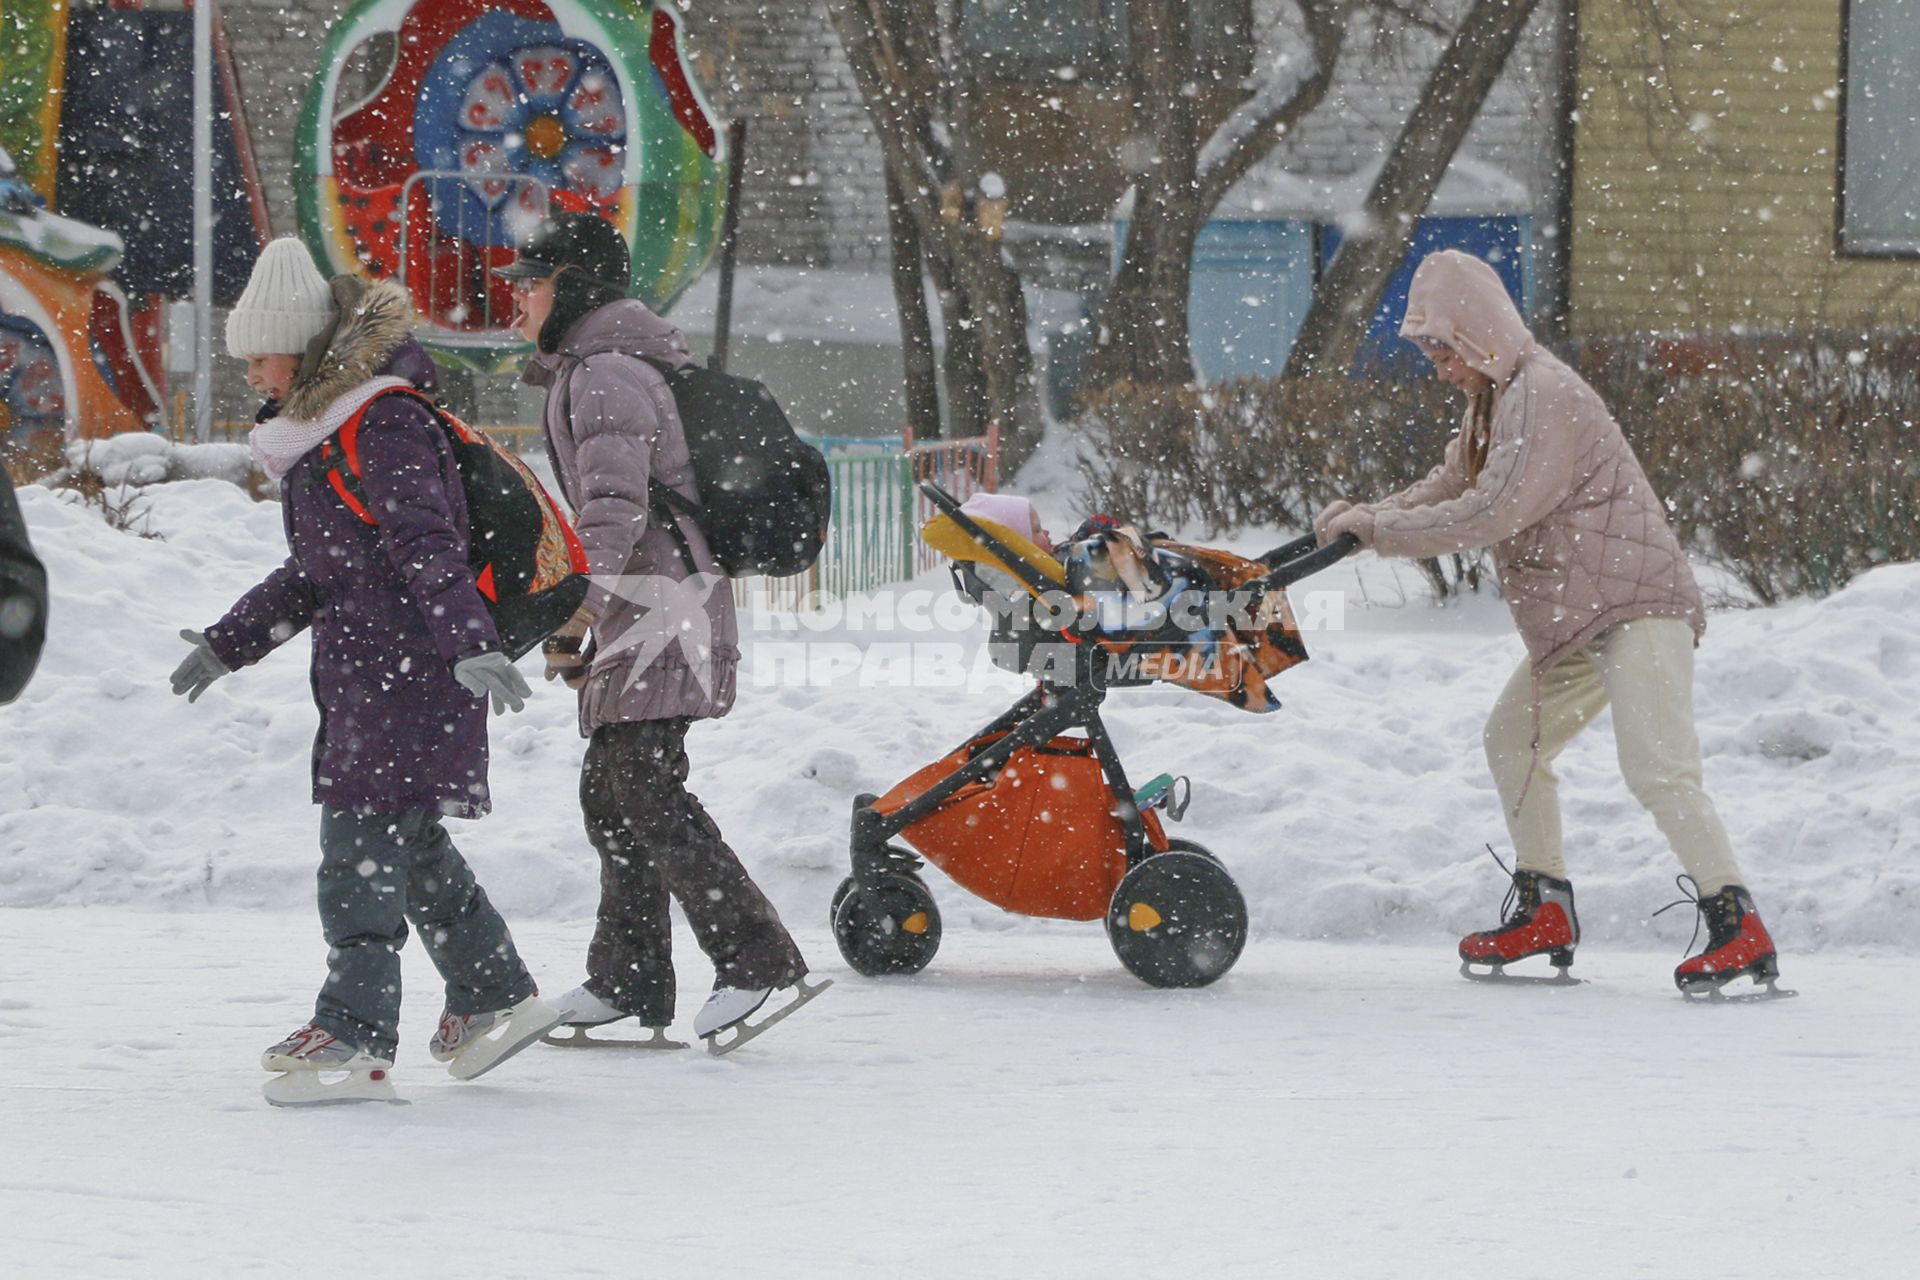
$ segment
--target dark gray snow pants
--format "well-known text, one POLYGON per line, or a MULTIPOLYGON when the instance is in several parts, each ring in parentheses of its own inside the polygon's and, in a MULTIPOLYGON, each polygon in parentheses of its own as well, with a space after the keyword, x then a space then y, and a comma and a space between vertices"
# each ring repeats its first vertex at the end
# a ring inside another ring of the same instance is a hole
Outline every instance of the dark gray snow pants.
POLYGON ((391 1057, 396 1051, 401 994, 400 950, 408 937, 408 921, 420 930, 422 944, 445 983, 446 1011, 464 1016, 503 1009, 535 994, 535 984, 520 958, 507 928, 445 830, 438 814, 425 810, 378 814, 323 806, 321 828, 322 859, 318 874, 320 917, 328 948, 328 978, 316 1002, 313 1024, 378 1056, 391 1057))
POLYGON ((584 761, 580 794, 588 835, 600 855, 602 896, 587 963, 589 991, 650 1027, 672 1023, 676 993, 671 951, 670 898, 678 901, 720 984, 749 988, 786 986, 807 972, 806 964, 771 903, 754 883, 698 799, 684 788, 690 765, 683 745, 690 720, 679 718, 603 725, 594 731, 584 761))

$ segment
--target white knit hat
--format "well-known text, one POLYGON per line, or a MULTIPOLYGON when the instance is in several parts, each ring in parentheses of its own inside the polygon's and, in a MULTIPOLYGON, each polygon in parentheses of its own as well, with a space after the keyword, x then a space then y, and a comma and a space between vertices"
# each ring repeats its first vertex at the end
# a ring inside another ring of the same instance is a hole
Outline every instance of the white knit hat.
POLYGON ((333 308, 327 281, 316 268, 304 244, 295 237, 281 237, 270 242, 260 254, 245 289, 226 321, 226 339, 229 353, 236 358, 282 354, 302 355, 310 341, 321 333, 331 319, 333 308))

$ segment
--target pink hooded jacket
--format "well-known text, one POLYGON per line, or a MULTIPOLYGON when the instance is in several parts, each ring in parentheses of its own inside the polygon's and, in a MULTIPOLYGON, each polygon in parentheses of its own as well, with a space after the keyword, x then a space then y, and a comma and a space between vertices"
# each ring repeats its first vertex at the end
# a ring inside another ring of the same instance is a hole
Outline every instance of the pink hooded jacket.
POLYGON ((1537 673, 1543 673, 1614 623, 1638 617, 1672 617, 1689 621, 1698 640, 1706 625, 1698 586, 1658 499, 1617 423, 1592 388, 1563 362, 1535 342, 1494 270, 1476 257, 1449 249, 1425 257, 1412 282, 1402 336, 1442 341, 1494 383, 1492 431, 1487 460, 1472 484, 1465 473, 1463 433, 1452 438, 1442 464, 1414 485, 1375 505, 1374 548, 1383 555, 1429 557, 1490 547, 1503 591, 1537 673))

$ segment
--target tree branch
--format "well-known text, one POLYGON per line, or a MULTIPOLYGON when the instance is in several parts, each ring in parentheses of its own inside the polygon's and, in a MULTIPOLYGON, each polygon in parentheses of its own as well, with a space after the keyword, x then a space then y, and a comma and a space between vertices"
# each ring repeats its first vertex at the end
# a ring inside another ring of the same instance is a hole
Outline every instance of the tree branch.
POLYGON ((1227 118, 1201 149, 1197 175, 1201 208, 1210 211, 1248 171, 1271 153, 1283 136, 1319 105, 1330 88, 1347 33, 1350 4, 1345 0, 1301 0, 1300 9, 1308 29, 1307 63, 1293 64, 1290 53, 1283 55, 1274 77, 1256 90, 1252 98, 1227 118))
POLYGON ((1404 0, 1366 0, 1366 7, 1397 20, 1407 27, 1424 31, 1444 39, 1452 36, 1452 31, 1436 15, 1430 5, 1423 12, 1404 0))
POLYGON ((1539 0, 1477 0, 1438 60, 1365 201, 1363 222, 1351 229, 1329 269, 1315 285, 1313 299, 1291 350, 1286 377, 1321 371, 1343 374, 1357 351, 1387 283, 1407 253, 1418 222, 1536 8, 1539 0))

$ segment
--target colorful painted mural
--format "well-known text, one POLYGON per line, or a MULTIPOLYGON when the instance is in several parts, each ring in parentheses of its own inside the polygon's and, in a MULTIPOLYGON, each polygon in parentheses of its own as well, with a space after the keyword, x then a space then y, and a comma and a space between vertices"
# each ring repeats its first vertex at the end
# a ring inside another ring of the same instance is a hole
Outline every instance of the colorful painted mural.
POLYGON ((440 353, 485 370, 520 360, 526 347, 509 329, 511 299, 490 268, 509 262, 548 209, 598 213, 619 228, 631 243, 638 296, 665 311, 707 263, 720 238, 726 145, 686 64, 677 14, 668 4, 634 0, 361 0, 334 25, 303 114, 298 143, 299 207, 302 234, 327 269, 403 279, 424 322, 421 335, 440 353))

